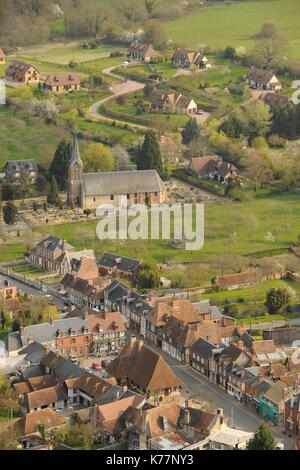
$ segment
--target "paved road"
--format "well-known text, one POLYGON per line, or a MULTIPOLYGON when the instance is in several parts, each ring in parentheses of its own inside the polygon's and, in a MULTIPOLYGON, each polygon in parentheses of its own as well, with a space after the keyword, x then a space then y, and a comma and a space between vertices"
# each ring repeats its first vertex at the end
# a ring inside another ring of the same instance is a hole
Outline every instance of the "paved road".
MULTIPOLYGON (((99 113, 100 106, 113 99, 117 96, 124 95, 135 92, 136 91, 143 90, 146 84, 140 83, 132 80, 128 80, 121 83, 114 84, 110 87, 110 91, 114 94, 95 103, 89 108, 89 112, 95 119, 103 121, 103 120, 108 121, 114 122, 117 124, 134 126, 133 127, 140 130, 145 131, 149 130, 149 128, 141 125, 129 123, 126 121, 122 121, 109 118, 99 113)), ((118 67, 114 66, 107 69, 103 70, 103 74, 114 78, 118 78, 113 72, 114 69, 118 67)))
MULTIPOLYGON (((27 285, 26 282, 24 282, 18 281, 2 274, 0 274, 0 286, 4 286, 4 281, 8 281, 12 284, 16 285, 17 289, 22 291, 27 294, 35 296, 42 296, 46 294, 40 289, 37 289, 27 285)), ((65 300, 58 295, 58 296, 53 295, 51 291, 51 294, 53 298, 53 303, 60 309, 62 309, 64 305, 65 300)))
MULTIPOLYGON (((159 349, 152 346, 147 343, 147 345, 161 354, 177 376, 184 384, 185 388, 185 393, 191 392, 196 385, 201 385, 200 389, 201 397, 204 401, 210 402, 214 408, 222 408, 224 411, 224 415, 230 423, 233 421, 233 427, 247 431, 254 432, 257 428, 261 421, 255 412, 249 409, 232 397, 223 389, 219 386, 211 382, 205 377, 193 370, 191 367, 179 365, 179 363, 168 355, 164 353, 159 349)), ((287 436, 283 435, 281 427, 275 426, 272 430, 274 437, 285 443, 285 449, 292 449, 294 444, 293 440, 287 436)))

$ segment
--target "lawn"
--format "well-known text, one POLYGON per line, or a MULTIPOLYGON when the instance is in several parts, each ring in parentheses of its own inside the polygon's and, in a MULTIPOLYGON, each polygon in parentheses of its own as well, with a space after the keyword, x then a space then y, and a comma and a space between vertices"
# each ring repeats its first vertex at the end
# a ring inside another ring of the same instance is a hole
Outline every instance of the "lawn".
POLYGON ((190 116, 175 114, 161 114, 144 112, 141 114, 137 114, 138 107, 137 103, 139 100, 144 101, 148 101, 148 98, 142 93, 134 93, 126 96, 126 101, 124 105, 119 105, 116 99, 112 99, 101 108, 101 112, 109 117, 135 123, 137 122, 143 125, 160 129, 164 127, 175 129, 184 127, 190 116))
POLYGON ((219 4, 202 8, 190 15, 182 17, 176 20, 166 22, 165 26, 169 37, 175 41, 187 47, 196 48, 201 44, 205 44, 213 48, 223 48, 228 45, 239 47, 244 47, 249 51, 253 46, 253 42, 252 37, 260 28, 263 23, 269 21, 273 22, 278 28, 283 36, 289 40, 290 48, 290 54, 295 58, 299 58, 300 54, 300 37, 299 33, 300 15, 299 0, 250 0, 248 1, 241 1, 230 4, 219 4))
POLYGON ((47 167, 53 157, 56 147, 60 140, 68 136, 66 131, 61 127, 56 127, 47 125, 37 118, 27 116, 25 117, 21 114, 14 114, 11 110, 4 106, 0 106, 0 140, 1 144, 0 161, 0 167, 3 167, 8 160, 27 158, 34 158, 40 164, 47 167))
MULTIPOLYGON (((204 248, 199 251, 176 250, 168 246, 168 240, 136 240, 118 241, 112 240, 104 241, 96 239, 92 240, 96 232, 96 221, 87 221, 84 225, 79 223, 51 226, 47 227, 47 233, 66 239, 77 248, 94 247, 98 256, 104 250, 119 251, 127 256, 140 257, 147 261, 161 263, 168 261, 177 262, 188 262, 195 263, 195 269, 200 269, 197 278, 199 282, 209 282, 213 275, 220 274, 219 270, 211 268, 209 273, 201 273, 201 267, 197 268, 197 263, 204 263, 211 265, 212 259, 218 255, 223 256, 228 254, 233 257, 264 250, 286 247, 296 239, 300 231, 299 215, 300 203, 299 197, 295 195, 279 196, 274 196, 262 194, 248 201, 237 203, 226 200, 205 204, 205 241, 204 248), (251 236, 249 232, 247 221, 254 217, 258 225, 251 236), (271 230, 276 234, 275 241, 270 241, 268 234, 271 230)), ((34 229, 43 233, 45 228, 41 227, 34 229)), ((0 254, 2 254, 3 247, 0 247, 0 254)))

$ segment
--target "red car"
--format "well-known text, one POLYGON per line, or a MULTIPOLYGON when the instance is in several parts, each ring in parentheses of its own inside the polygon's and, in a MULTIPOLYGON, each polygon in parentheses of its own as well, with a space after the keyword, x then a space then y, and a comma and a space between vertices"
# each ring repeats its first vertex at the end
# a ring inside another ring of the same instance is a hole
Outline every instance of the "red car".
POLYGON ((91 367, 96 370, 101 370, 102 366, 101 368, 101 364, 97 363, 93 363, 91 367))

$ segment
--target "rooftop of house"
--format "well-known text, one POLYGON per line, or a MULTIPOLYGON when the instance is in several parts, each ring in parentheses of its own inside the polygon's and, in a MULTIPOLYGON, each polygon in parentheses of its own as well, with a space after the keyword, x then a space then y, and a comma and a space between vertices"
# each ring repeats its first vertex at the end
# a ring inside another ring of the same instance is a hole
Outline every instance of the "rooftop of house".
POLYGON ((214 433, 210 437, 210 441, 228 446, 234 448, 240 444, 249 441, 253 436, 253 432, 248 432, 241 430, 227 427, 223 429, 214 433))
POLYGON ((269 389, 264 393, 264 398, 269 401, 276 404, 280 404, 288 398, 292 393, 292 389, 287 386, 286 384, 281 381, 276 381, 278 382, 273 383, 269 389))
POLYGON ((55 73, 57 74, 49 75, 46 79, 45 84, 53 87, 58 86, 63 86, 80 85, 80 77, 78 74, 70 73, 55 73))
POLYGON ((58 401, 62 401, 67 400, 68 397, 64 387, 65 386, 59 385, 46 388, 26 393, 25 393, 23 401, 23 406, 30 409, 38 408, 49 405, 58 401))
POLYGON ((7 70, 6 69, 6 73, 10 73, 15 72, 25 73, 32 68, 36 70, 38 70, 32 64, 23 62, 22 61, 14 60, 9 66, 7 70))
POLYGON ((78 378, 84 374, 84 370, 75 364, 71 361, 61 356, 56 354, 52 351, 49 351, 43 359, 42 358, 41 365, 45 368, 47 368, 53 373, 62 381, 69 379, 78 378))
POLYGON ((6 171, 11 172, 21 172, 19 173, 25 172, 29 172, 33 171, 36 172, 38 171, 38 167, 36 161, 33 159, 24 159, 20 160, 11 160, 6 163, 5 167, 6 171))
POLYGON ((15 431, 18 435, 24 436, 35 433, 39 431, 39 427, 42 425, 47 429, 55 428, 63 425, 67 422, 65 418, 60 415, 50 408, 46 408, 41 410, 26 414, 25 416, 16 421, 13 427, 15 431))
POLYGON ((271 93, 265 93, 261 95, 261 99, 268 105, 273 106, 271 105, 286 106, 289 102, 289 97, 287 96, 282 95, 269 92, 271 93))
POLYGON ((89 330, 95 335, 100 333, 117 332, 125 332, 126 328, 124 323, 120 312, 102 312, 98 314, 91 314, 86 316, 86 320, 88 324, 89 330))
POLYGON ((139 387, 144 390, 152 390, 173 388, 182 386, 182 383, 176 376, 162 357, 161 355, 151 349, 142 342, 132 338, 131 341, 108 366, 107 371, 117 379, 125 378, 139 387))
MULTIPOLYGON (((76 381, 76 387, 92 398, 98 398, 102 394, 111 388, 116 382, 113 378, 108 381, 88 372, 84 372, 82 376, 76 381)), ((73 386, 74 388, 74 383, 73 386)))
POLYGON ((137 271, 140 266, 141 261, 137 259, 133 259, 116 253, 104 252, 101 256, 98 262, 99 266, 118 270, 122 272, 133 273, 137 271))
POLYGON ((201 312, 194 304, 193 304, 188 300, 183 300, 176 297, 168 297, 164 298, 154 298, 148 301, 151 306, 152 306, 152 310, 147 314, 147 319, 157 326, 161 326, 165 325, 169 317, 173 316, 181 320, 185 323, 193 323, 201 321, 203 318, 203 314, 210 314, 210 306, 206 305, 207 309, 203 308, 201 312))
POLYGON ((266 354, 270 353, 274 353, 276 352, 276 348, 274 343, 273 340, 261 340, 257 341, 253 341, 252 346, 252 351, 254 355, 266 354))
POLYGON ((30 341, 34 341, 43 344, 49 342, 55 341, 61 332, 65 336, 72 336, 82 335, 88 327, 88 323, 85 319, 76 317, 78 318, 67 318, 55 320, 46 323, 28 326, 23 328, 20 333, 21 339, 23 345, 27 345, 30 341))
POLYGON ((152 45, 145 44, 138 41, 134 41, 129 47, 129 51, 141 53, 139 54, 144 55, 158 56, 159 54, 158 52, 153 49, 152 45))
POLYGON ((98 405, 98 416, 99 420, 102 424, 107 425, 111 428, 112 423, 114 425, 122 413, 123 413, 130 407, 137 408, 142 408, 145 402, 145 397, 136 394, 125 398, 121 398, 120 400, 110 403, 102 405, 98 405))
POLYGON ((249 71, 247 76, 248 80, 252 80, 263 85, 267 85, 274 76, 274 72, 270 70, 264 70, 255 68, 251 68, 249 71))
POLYGON ((255 283, 259 281, 260 279, 260 275, 255 271, 247 271, 249 272, 244 272, 232 274, 221 276, 217 276, 214 281, 214 284, 220 287, 224 287, 229 285, 240 284, 255 283))
POLYGON ((216 172, 219 176, 226 177, 230 173, 237 172, 237 168, 232 164, 224 161, 220 156, 216 155, 207 156, 197 157, 191 158, 189 169, 193 171, 200 176, 205 176, 216 172))
POLYGON ((64 247, 64 243, 66 243, 66 249, 70 251, 74 250, 73 246, 65 242, 65 240, 52 236, 50 236, 45 239, 41 241, 36 245, 49 251, 54 251, 59 250, 63 251, 64 247))
POLYGON ((109 301, 114 302, 121 301, 124 297, 128 295, 131 289, 125 284, 119 280, 115 280, 109 284, 104 290, 104 295, 109 301))
POLYGON ((44 346, 43 345, 39 343, 34 341, 17 353, 20 355, 25 355, 25 360, 33 364, 39 364, 43 358, 46 354, 46 350, 44 346))
POLYGON ((80 278, 75 275, 67 273, 63 278, 61 282, 62 286, 66 289, 71 289, 78 292, 83 295, 89 297, 96 299, 102 299, 104 294, 104 288, 99 287, 95 287, 95 286, 89 283, 89 280, 80 278))

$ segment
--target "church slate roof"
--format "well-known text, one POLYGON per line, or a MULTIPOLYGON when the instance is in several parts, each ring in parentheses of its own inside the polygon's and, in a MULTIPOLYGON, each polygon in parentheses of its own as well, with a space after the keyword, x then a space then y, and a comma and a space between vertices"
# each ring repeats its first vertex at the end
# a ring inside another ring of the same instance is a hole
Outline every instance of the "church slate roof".
POLYGON ((138 170, 136 171, 108 172, 106 173, 85 173, 83 176, 83 192, 84 196, 103 196, 113 194, 118 195, 116 194, 122 195, 140 193, 159 193, 165 190, 165 186, 156 170, 138 170))

